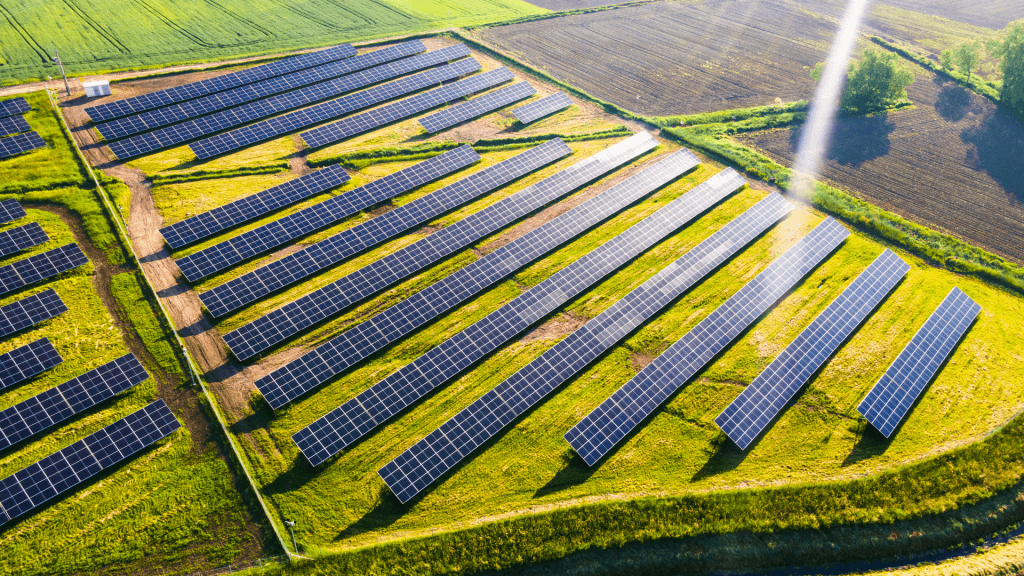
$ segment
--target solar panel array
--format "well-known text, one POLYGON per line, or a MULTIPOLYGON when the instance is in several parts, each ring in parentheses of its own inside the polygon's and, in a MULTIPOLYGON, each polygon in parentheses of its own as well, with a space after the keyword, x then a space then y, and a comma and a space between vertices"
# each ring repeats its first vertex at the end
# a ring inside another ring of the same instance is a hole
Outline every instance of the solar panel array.
POLYGON ((571 99, 564 92, 558 92, 551 95, 513 110, 512 112, 522 124, 528 124, 538 119, 566 108, 572 105, 571 99))
POLYGON ((6 136, 29 131, 31 128, 26 119, 21 115, 5 118, 0 118, 0 136, 6 136))
POLYGON ((5 523, 34 509, 136 453, 180 428, 180 424, 162 399, 136 412, 33 464, 0 481, 0 525, 5 523))
POLYGON ((48 289, 40 293, 25 298, 7 305, 0 308, 0 337, 5 337, 28 327, 66 312, 68 309, 53 289, 48 289))
POLYGON ((415 96, 358 114, 299 135, 307 145, 313 148, 318 148, 342 141, 350 137, 408 117, 454 100, 498 85, 512 80, 515 76, 506 68, 493 70, 424 92, 415 96))
POLYGON ((27 102, 24 97, 20 97, 0 102, 0 117, 8 117, 23 114, 31 110, 31 106, 27 102))
POLYGON ((981 307, 958 288, 953 288, 858 406, 858 411, 883 435, 890 437, 946 359, 980 312, 981 307))
POLYGON ((342 60, 328 63, 310 68, 184 102, 99 124, 96 127, 105 139, 114 139, 129 136, 243 104, 320 82, 425 51, 426 47, 418 39, 342 60))
POLYGON ((721 351, 845 239, 850 234, 845 228, 829 217, 669 348, 569 431, 565 437, 576 452, 590 465, 594 465, 670 396, 721 351))
POLYGON ((0 201, 0 224, 4 224, 21 218, 25 217, 26 213, 18 201, 14 199, 8 199, 0 201))
POLYGON ((747 211, 580 328, 483 396, 377 472, 402 502, 407 502, 469 454, 508 425, 552 391, 592 362, 638 326, 671 302, 792 209, 778 194, 772 194, 747 211))
POLYGON ((87 263, 88 260, 77 244, 72 243, 61 247, 29 257, 6 266, 0 267, 0 294, 5 294, 43 279, 49 278, 87 263))
POLYGON ((269 78, 355 56, 357 52, 350 44, 342 44, 328 49, 296 56, 207 79, 138 96, 85 108, 85 111, 94 122, 106 121, 118 117, 130 115, 223 91, 269 78))
MULTIPOLYGON (((337 96, 348 91, 419 71, 409 76, 342 97, 201 140, 190 145, 191 149, 201 160, 233 151, 366 108, 475 72, 481 68, 475 59, 470 58, 431 69, 431 67, 468 57, 471 53, 465 45, 459 44, 436 51, 390 63, 319 85, 307 88, 232 110, 246 115, 246 120, 229 122, 218 117, 215 128, 196 135, 174 136, 173 142, 180 143, 278 113, 337 96)), ((161 140, 171 138, 159 130, 161 140)))
MULTIPOLYGON (((453 378, 468 366, 476 362, 659 241, 743 185, 745 181, 733 169, 727 169, 563 269, 376 384, 294 435, 293 440, 313 466, 318 465, 434 389, 453 378)), ((699 161, 686 150, 674 154, 676 162, 695 165, 699 161)))
POLYGON ((115 360, 8 408, 0 412, 0 450, 12 445, 96 405, 146 380, 149 376, 134 355, 130 353, 115 360))
MULTIPOLYGON (((561 140, 555 139, 481 171, 403 206, 309 246, 302 250, 201 294, 200 299, 213 316, 218 317, 260 298, 274 291, 299 281, 360 251, 382 242, 414 227, 571 153, 570 149, 561 140)), ((250 345, 245 344, 233 351, 245 359, 256 352, 247 353, 250 345)), ((244 331, 237 335, 224 337, 230 346, 238 343, 237 336, 248 333, 244 331)))
POLYGON ((537 92, 528 82, 521 82, 483 95, 466 102, 427 116, 419 120, 424 129, 431 133, 437 133, 460 123, 477 117, 533 95, 537 92))
MULTIPOLYGON (((470 52, 461 45, 386 64, 276 96, 232 108, 111 143, 110 148, 118 158, 126 159, 175 146, 336 96, 411 72, 437 65, 470 52)), ((314 123, 322 122, 353 111, 474 71, 473 61, 426 71, 401 80, 366 90, 223 134, 204 139, 189 146, 201 160, 275 137, 314 123)))
MULTIPOLYGON (((291 334, 335 312, 340 308, 379 290, 486 235, 657 146, 657 142, 648 133, 642 133, 607 149, 471 216, 358 271, 311 295, 320 294, 313 300, 307 300, 308 296, 290 305, 293 316, 286 317, 279 308, 275 331, 259 334, 260 341, 246 341, 250 347, 291 334), (302 311, 301 305, 308 305, 303 315, 293 313, 302 311)), ((397 324, 372 331, 363 328, 345 333, 257 381, 256 385, 270 405, 276 409, 330 378, 359 358, 364 357, 390 338, 403 334, 403 328, 416 325, 417 318, 430 318, 475 291, 474 285, 492 282, 499 262, 507 268, 528 257, 528 248, 540 249, 537 238, 544 238, 544 234, 537 234, 522 242, 515 241, 494 258, 494 252, 481 260, 484 264, 462 270, 421 292, 410 302, 423 303, 420 310, 410 310, 413 304, 400 303, 395 309, 380 318, 392 318, 397 324)), ((546 227, 547 235, 554 228, 546 227)))
POLYGON ((361 210, 466 167, 480 160, 480 156, 467 144, 376 180, 368 184, 292 214, 180 259, 175 262, 188 279, 193 282, 228 268, 249 258, 283 245, 292 240, 331 225, 361 210))
POLYGON ((6 231, 0 233, 0 257, 7 256, 30 247, 45 243, 49 240, 48 236, 38 223, 34 222, 6 231))
POLYGON ((52 368, 60 364, 63 360, 50 341, 46 338, 42 338, 0 356, 0 389, 7 388, 52 368))
POLYGON ((8 158, 29 151, 46 147, 45 142, 35 130, 9 137, 0 138, 0 158, 8 158))
POLYGON ((169 226, 160 229, 160 233, 171 247, 176 249, 216 234, 224 230, 260 217, 273 211, 342 185, 350 179, 349 175, 339 164, 314 171, 308 174, 189 218, 169 226))
POLYGON ((885 250, 857 279, 801 332, 786 348, 714 421, 741 449, 746 449, 797 393, 800 389, 907 273, 909 266, 890 250, 885 250))

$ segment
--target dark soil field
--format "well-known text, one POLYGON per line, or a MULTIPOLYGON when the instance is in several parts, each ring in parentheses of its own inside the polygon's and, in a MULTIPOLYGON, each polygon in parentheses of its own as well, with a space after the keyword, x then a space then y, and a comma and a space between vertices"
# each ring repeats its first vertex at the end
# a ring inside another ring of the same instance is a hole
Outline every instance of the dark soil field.
MULTIPOLYGON (((1024 263, 1024 175, 1020 164, 1024 154, 1024 124, 996 108, 993 103, 909 62, 918 80, 907 89, 915 108, 879 116, 839 119, 823 178, 867 201, 929 227, 942 230, 1015 261, 1024 263)), ((794 148, 800 135, 797 128, 751 134, 741 138, 742 142, 760 149, 785 165, 792 165, 794 148)))
POLYGON ((1005 27, 1011 22, 1018 19, 1024 18, 1024 2, 1017 0, 886 0, 884 4, 913 11, 936 16, 993 29, 1000 29, 1005 27))
POLYGON ((836 25, 832 19, 796 9, 793 4, 780 0, 753 3, 730 0, 710 0, 699 5, 658 3, 487 29, 480 33, 484 40, 511 57, 542 70, 601 99, 647 116, 686 114, 762 105, 773 102, 776 97, 788 101, 810 98, 814 87, 808 73, 811 66, 824 59, 836 25))

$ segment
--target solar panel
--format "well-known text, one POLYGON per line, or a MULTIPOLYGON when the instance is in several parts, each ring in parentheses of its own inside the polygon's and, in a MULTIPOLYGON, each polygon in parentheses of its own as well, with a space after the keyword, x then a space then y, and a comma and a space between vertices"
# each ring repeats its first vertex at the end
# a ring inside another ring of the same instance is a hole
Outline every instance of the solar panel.
POLYGON ((4 224, 27 216, 23 208, 17 200, 13 199, 8 199, 0 201, 0 224, 4 224))
POLYGON ((292 214, 180 259, 175 262, 188 279, 193 282, 230 267, 252 257, 283 245, 290 241, 338 222, 354 213, 463 168, 480 160, 479 155, 468 145, 464 145, 374 181, 368 184, 292 214))
POLYGON ((454 100, 498 85, 514 79, 514 75, 506 68, 499 68, 421 93, 403 100, 358 114, 301 134, 303 141, 312 148, 318 148, 339 142, 351 137, 408 117, 454 100))
POLYGON ((130 353, 0 412, 0 449, 4 449, 40 432, 72 416, 90 408, 146 380, 149 376, 134 355, 130 353))
POLYGON ((54 290, 48 289, 42 292, 9 304, 0 308, 0 337, 5 337, 28 327, 66 312, 67 308, 54 290))
POLYGON ((0 136, 5 136, 30 131, 31 129, 27 121, 23 116, 12 116, 14 117, 0 118, 0 136))
MULTIPOLYGON (((434 389, 455 377, 463 370, 510 340, 533 324, 655 244, 745 184, 743 178, 732 169, 727 169, 561 270, 476 323, 460 332, 297 433, 291 437, 313 466, 318 465, 434 389)), ((677 152, 677 161, 698 161, 688 151, 677 152)))
MULTIPOLYGON (((588 211, 598 211, 597 204, 589 203, 588 210, 574 212, 575 220, 559 218, 558 225, 544 226, 541 231, 534 231, 416 294, 370 320, 344 333, 254 383, 271 406, 276 409, 334 376, 344 369, 467 297, 545 251, 546 241, 559 238, 586 223, 588 211)), ((290 325, 279 321, 276 332, 262 334, 265 338, 276 338, 307 326, 344 305, 378 290, 445 254, 452 252, 547 203, 656 146, 657 142, 646 132, 622 142, 629 146, 622 148, 610 147, 601 153, 597 162, 591 157, 588 169, 580 169, 582 162, 566 170, 579 174, 588 173, 580 179, 556 175, 422 240, 386 258, 342 279, 348 285, 336 283, 327 288, 338 295, 330 302, 319 301, 332 292, 322 294, 304 316, 292 315, 290 325), (361 285, 351 283, 353 277, 358 278, 361 285), (392 267, 380 266, 391 261, 392 267)))
POLYGON ((380 243, 501 186, 571 153, 570 149, 561 140, 555 139, 488 168, 479 171, 457 182, 364 223, 360 224, 199 295, 200 299, 214 317, 218 317, 260 298, 272 292, 311 276, 351 255, 380 243))
POLYGON ((590 363, 741 249, 793 208, 779 194, 771 194, 577 330, 493 389, 378 471, 383 480, 402 502, 408 501, 547 395, 590 363))
POLYGON ((160 233, 171 247, 176 249, 216 234, 222 231, 260 217, 281 208, 342 185, 351 178, 339 164, 318 170, 255 194, 244 197, 222 206, 160 229, 160 233))
POLYGON ((746 449, 765 428, 782 410, 808 380, 826 361, 905 275, 910 267, 890 250, 886 250, 789 344, 786 348, 714 421, 741 449, 746 449))
POLYGON ((105 139, 122 138, 243 104, 331 79, 425 51, 426 47, 418 39, 346 59, 325 64, 195 99, 98 124, 96 127, 105 139))
POLYGON ((536 120, 564 109, 572 105, 571 99, 564 92, 558 92, 515 109, 512 112, 521 124, 528 124, 536 120))
POLYGON ((23 97, 20 97, 0 102, 0 117, 8 117, 22 114, 31 110, 31 107, 23 97))
POLYGON ((4 138, 0 138, 0 158, 8 158, 29 151, 46 147, 45 141, 34 131, 4 138))
POLYGON ((38 223, 34 222, 4 232, 0 232, 0 257, 7 256, 30 247, 45 243, 49 240, 48 236, 38 223))
POLYGON ((350 44, 343 44, 328 49, 296 56, 207 79, 138 96, 85 108, 84 110, 95 123, 133 114, 201 97, 205 95, 223 91, 269 78, 355 56, 357 52, 350 44))
POLYGON ((911 407, 971 325, 981 310, 980 306, 958 288, 954 287, 858 406, 858 412, 886 437, 890 437, 909 412, 911 407))
POLYGON ((528 82, 521 82, 483 95, 466 102, 427 116, 419 120, 424 129, 431 133, 437 133, 465 121, 472 119, 533 95, 537 92, 528 82))
POLYGON ((61 357, 47 338, 42 338, 0 356, 0 389, 7 388, 58 365, 63 361, 61 357))
POLYGON ((470 51, 463 45, 456 45, 437 51, 389 63, 287 93, 246 104, 111 143, 109 147, 118 158, 125 159, 180 145, 193 140, 210 136, 189 146, 201 160, 271 139, 306 126, 326 121, 349 112, 371 106, 405 93, 434 85, 441 81, 455 78, 479 68, 474 59, 419 73, 407 78, 365 90, 222 134, 211 135, 327 99, 399 76, 466 56, 470 51))
POLYGON ((0 294, 5 294, 14 290, 41 280, 52 277, 87 263, 88 260, 77 244, 73 243, 29 257, 6 266, 0 267, 0 294))
POLYGON ((0 525, 43 505, 47 501, 77 486, 105 469, 110 468, 180 428, 180 424, 161 398, 144 408, 29 466, 0 481, 0 525))

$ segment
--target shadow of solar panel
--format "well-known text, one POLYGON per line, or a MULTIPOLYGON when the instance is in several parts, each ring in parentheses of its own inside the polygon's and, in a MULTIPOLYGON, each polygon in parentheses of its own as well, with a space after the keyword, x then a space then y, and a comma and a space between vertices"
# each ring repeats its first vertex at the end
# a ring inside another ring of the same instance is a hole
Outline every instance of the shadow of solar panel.
POLYGON ((23 114, 31 110, 31 107, 23 96, 0 102, 0 118, 13 116, 23 114))
POLYGON ((0 118, 0 136, 5 136, 30 131, 31 129, 27 121, 23 116, 14 116, 7 118, 0 118))
POLYGON ((787 346, 784 350, 714 421, 741 449, 746 449, 796 395, 799 390, 866 318, 905 275, 910 266, 887 249, 787 346))
POLYGON ((4 232, 0 232, 0 257, 7 256, 30 247, 42 244, 49 240, 48 236, 38 223, 34 222, 4 232))
POLYGON ((14 156, 29 151, 46 147, 45 141, 34 131, 4 138, 0 138, 0 158, 5 158, 14 156))
POLYGON ((850 235, 845 228, 829 217, 719 307, 570 430, 565 437, 576 452, 591 466, 606 454, 699 370, 724 349, 742 332, 850 235))
POLYGON ((342 60, 328 63, 199 98, 98 124, 96 127, 105 139, 116 139, 144 132, 247 103, 321 82, 425 51, 426 47, 418 39, 342 60))
POLYGON ((477 448, 563 383, 568 380, 746 245, 791 210, 791 206, 777 194, 772 194, 718 231, 593 319, 517 372, 381 469, 377 472, 402 502, 407 502, 477 448))
POLYGON ((4 294, 44 279, 49 278, 87 263, 88 260, 77 244, 73 243, 18 261, 6 266, 0 267, 0 294, 4 294))
POLYGON ((506 68, 493 70, 424 92, 397 102, 367 111, 301 134, 303 141, 312 148, 318 148, 339 142, 348 138, 425 111, 454 100, 512 80, 515 76, 506 68))
MULTIPOLYGON (((201 294, 200 299, 213 316, 219 317, 279 289, 297 282, 341 261, 345 258, 382 242, 514 180, 572 152, 561 140, 555 139, 493 166, 486 168, 452 184, 398 208, 307 247, 302 250, 201 294)), ((242 345, 237 349, 233 348, 236 355, 247 358, 248 339, 242 335, 256 328, 245 328, 225 336, 226 342, 242 345)), ((254 343, 261 341, 259 335, 254 343)))
POLYGON ((912 406, 981 311, 981 307, 958 288, 954 287, 869 392, 858 407, 858 412, 886 437, 890 437, 909 412, 912 406))
POLYGON ((62 363, 62 358, 47 338, 42 338, 0 356, 0 389, 7 388, 52 368, 62 363))
POLYGON ((315 171, 303 176, 192 217, 172 225, 160 229, 160 233, 171 247, 176 249, 216 234, 227 229, 260 217, 281 208, 342 185, 351 178, 341 165, 334 165, 315 171))
POLYGON ((472 119, 533 95, 537 92, 528 82, 521 82, 483 95, 445 110, 427 116, 419 120, 422 127, 431 133, 437 133, 465 121, 472 119))
MULTIPOLYGON (((602 210, 614 210, 615 204, 606 196, 562 216, 462 269, 356 327, 327 342, 256 382, 256 386, 274 410, 333 377, 349 366, 447 310, 545 252, 550 242, 563 242, 577 231, 593 224, 589 217, 602 210)), ((436 260, 481 238, 656 147, 658 142, 645 132, 629 138, 565 170, 350 275, 327 287, 337 294, 303 316, 292 315, 290 324, 279 323, 271 338, 278 338, 285 331, 308 326, 307 322, 391 284, 436 260), (355 277, 362 285, 352 282, 355 277)), ((619 200, 630 191, 619 189, 615 198, 619 200)))
POLYGON ((23 208, 17 200, 13 199, 8 199, 0 201, 0 224, 4 224, 27 216, 23 208))
POLYGON ((292 214, 175 261, 188 280, 193 282, 235 265, 249 258, 284 245, 290 241, 338 222, 354 213, 480 161, 480 157, 468 144, 376 180, 368 184, 292 214))
POLYGON ((0 337, 4 337, 68 311, 68 309, 53 289, 48 289, 42 292, 22 299, 0 308, 0 337))
POLYGON ((343 44, 328 49, 296 56, 207 79, 138 96, 85 108, 84 110, 93 122, 100 122, 149 110, 201 97, 205 95, 223 91, 269 78, 355 56, 357 52, 350 44, 343 44))
POLYGON ((130 353, 0 412, 0 449, 4 449, 57 424, 76 414, 93 407, 146 380, 149 376, 134 355, 130 353))
POLYGON ((161 398, 144 408, 29 466, 0 481, 0 525, 43 505, 47 501, 86 481, 100 472, 117 464, 146 447, 166 437, 179 428, 180 424, 161 398))
POLYGON ((534 102, 529 103, 512 111, 521 124, 528 124, 536 120, 564 109, 572 105, 571 99, 564 92, 558 92, 534 102))

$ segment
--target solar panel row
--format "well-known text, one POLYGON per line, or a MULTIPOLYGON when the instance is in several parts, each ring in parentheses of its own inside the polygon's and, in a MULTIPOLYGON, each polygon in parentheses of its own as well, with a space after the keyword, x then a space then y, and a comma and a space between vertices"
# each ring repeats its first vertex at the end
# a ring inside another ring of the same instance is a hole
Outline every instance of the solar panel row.
POLYGON ((0 481, 0 525, 24 514, 118 463, 177 430, 181 426, 172 412, 161 399, 136 412, 29 466, 0 481))
POLYGON ((0 233, 0 257, 7 256, 30 247, 45 243, 49 240, 48 236, 38 223, 33 222, 28 224, 0 233))
POLYGON ((418 39, 339 61, 332 62, 210 95, 176 104, 109 121, 95 126, 105 139, 114 139, 129 136, 268 97, 277 94, 304 87, 401 58, 423 52, 427 49, 418 39))
POLYGON ((53 289, 48 289, 40 293, 25 298, 7 305, 0 308, 0 337, 5 337, 28 327, 66 312, 68 309, 53 289))
MULTIPOLYGON (((468 49, 460 45, 386 64, 276 96, 253 102, 110 143, 109 147, 118 158, 125 159, 172 147, 340 95, 361 88, 468 55, 468 49)), ((366 90, 249 126, 204 139, 189 146, 201 160, 254 144, 305 126, 304 121, 321 122, 401 95, 409 91, 421 89, 475 70, 472 61, 423 72, 401 80, 366 90)))
MULTIPOLYGON (((380 243, 484 194, 572 152, 561 140, 555 139, 493 166, 484 169, 426 196, 307 247, 302 250, 201 294, 200 299, 213 316, 219 317, 279 289, 299 281, 358 252, 380 243)), ((247 358, 248 344, 233 350, 241 358, 247 358)), ((224 337, 229 345, 238 344, 236 338, 246 331, 224 337)))
POLYGON ((350 44, 343 44, 328 49, 296 56, 207 79, 138 96, 85 108, 85 111, 94 122, 100 122, 149 110, 196 98, 295 71, 355 56, 357 51, 350 44))
MULTIPOLYGON (((318 301, 313 301, 305 315, 291 317, 291 324, 280 323, 276 326, 287 331, 303 327, 304 323, 337 310, 338 306, 366 296, 455 251, 610 171, 657 146, 657 141, 645 132, 617 144, 551 177, 489 207, 343 279, 328 287, 333 292, 322 292, 318 301)), ((358 326, 329 341, 256 382, 257 388, 272 407, 276 409, 331 378, 353 363, 376 350, 422 319, 432 318, 476 291, 477 282, 485 284, 493 282, 497 274, 532 258, 530 249, 541 250, 542 240, 560 228, 545 225, 544 232, 526 236, 479 261, 469 269, 464 269, 419 293, 409 304, 399 303, 393 310, 374 318, 373 329, 358 326), (394 324, 383 327, 377 317, 390 319, 394 324)), ((266 336, 279 337, 279 331, 266 336)), ((565 219, 559 225, 570 226, 565 219)))
POLYGON ((480 398, 377 472, 402 502, 407 502, 477 448, 594 360, 725 261, 791 210, 791 206, 777 194, 771 194, 577 330, 480 398))
POLYGON ((483 95, 466 102, 424 117, 418 121, 424 129, 431 133, 437 133, 460 123, 477 117, 533 95, 537 92, 528 82, 521 82, 483 95))
POLYGON ((8 199, 0 201, 0 224, 5 224, 12 221, 25 217, 26 214, 23 208, 17 200, 13 199, 8 199))
POLYGON ((88 260, 77 244, 72 243, 61 247, 29 257, 6 266, 0 267, 0 294, 5 294, 43 279, 49 278, 87 263, 88 260))
POLYGON ((800 389, 907 273, 910 267, 890 250, 886 250, 787 346, 784 350, 714 421, 741 449, 746 449, 797 393, 800 389))
MULTIPOLYGON (((479 63, 473 58, 457 61, 470 55, 470 50, 461 43, 440 50, 401 60, 347 76, 343 78, 238 108, 247 115, 245 120, 232 123, 218 120, 215 128, 202 133, 203 136, 278 113, 337 96, 354 89, 419 71, 415 74, 336 99, 203 139, 190 145, 190 149, 202 160, 230 152, 304 128, 328 121, 474 72, 480 69, 479 63), (427 69, 451 61, 456 62, 432 69, 427 69)), ((176 137, 176 142, 185 142, 181 137, 176 137)))
POLYGON ((247 232, 176 261, 178 266, 189 280, 193 282, 230 267, 252 257, 283 245, 290 241, 335 223, 357 212, 429 182, 440 178, 479 161, 480 157, 468 144, 457 148, 376 180, 370 183, 247 232))
POLYGON ((909 412, 911 407, 971 325, 981 310, 980 306, 956 286, 944 299, 858 406, 858 411, 883 435, 890 437, 909 412))
MULTIPOLYGON (((563 269, 466 329, 460 332, 297 433, 291 437, 313 466, 318 465, 434 389, 453 378, 463 370, 496 349, 563 304, 581 293, 743 185, 745 181, 733 169, 727 169, 563 269)), ((692 155, 682 150, 676 160, 681 161, 692 155)))
POLYGON ((350 179, 349 174, 339 165, 334 165, 313 172, 249 196, 244 197, 222 206, 160 229, 160 233, 171 247, 176 249, 216 234, 224 230, 260 217, 281 208, 342 185, 350 179))
POLYGON ((558 92, 551 95, 517 108, 512 111, 521 124, 528 124, 536 120, 564 109, 572 105, 571 99, 564 92, 558 92))
POLYGON ((29 151, 46 147, 45 141, 34 131, 20 134, 4 138, 0 138, 0 158, 8 158, 29 151))
POLYGON ((22 114, 31 110, 31 107, 23 96, 0 102, 0 117, 8 117, 22 114))
POLYGON ((0 136, 6 136, 29 131, 31 128, 26 119, 22 116, 21 115, 4 118, 0 118, 0 136))
POLYGON ((128 354, 17 404, 0 412, 0 449, 5 449, 70 417, 94 406, 146 380, 149 376, 134 355, 128 354))
POLYGON ((50 341, 46 338, 42 338, 0 356, 0 389, 7 388, 43 372, 60 364, 63 360, 50 341))

